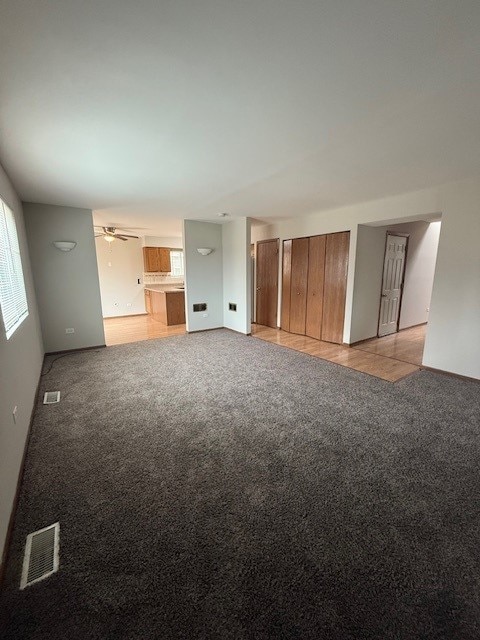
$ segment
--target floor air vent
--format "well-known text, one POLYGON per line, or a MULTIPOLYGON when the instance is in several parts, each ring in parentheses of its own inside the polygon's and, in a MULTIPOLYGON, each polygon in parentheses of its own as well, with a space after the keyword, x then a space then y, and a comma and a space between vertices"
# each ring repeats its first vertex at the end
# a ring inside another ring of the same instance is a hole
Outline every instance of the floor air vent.
POLYGON ((59 562, 59 531, 60 527, 59 522, 27 535, 20 589, 22 589, 48 577, 58 570, 59 562))
POLYGON ((45 391, 43 404, 49 404, 58 403, 60 400, 60 391, 49 391, 51 392, 46 392, 45 391))

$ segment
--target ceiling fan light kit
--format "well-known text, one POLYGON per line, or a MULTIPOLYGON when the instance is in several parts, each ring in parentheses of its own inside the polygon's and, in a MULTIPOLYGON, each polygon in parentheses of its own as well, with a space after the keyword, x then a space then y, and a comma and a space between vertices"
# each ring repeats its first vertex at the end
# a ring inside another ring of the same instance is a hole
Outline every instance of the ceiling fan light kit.
POLYGON ((138 239, 138 236, 127 234, 121 232, 117 233, 118 228, 110 226, 104 226, 102 227, 98 226, 94 228, 96 229, 95 237, 103 237, 105 241, 110 243, 117 239, 124 241, 126 241, 130 238, 138 239))

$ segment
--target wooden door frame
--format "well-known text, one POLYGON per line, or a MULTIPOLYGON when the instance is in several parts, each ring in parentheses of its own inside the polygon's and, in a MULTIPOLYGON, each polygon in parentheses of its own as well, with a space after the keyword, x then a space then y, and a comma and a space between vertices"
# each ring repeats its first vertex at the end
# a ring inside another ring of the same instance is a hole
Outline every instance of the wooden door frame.
POLYGON ((278 310, 279 290, 279 286, 278 282, 279 276, 280 244, 280 237, 260 240, 255 243, 255 325, 257 322, 258 298, 258 271, 259 267, 258 254, 258 245, 267 243, 275 241, 276 245, 278 258, 277 263, 277 295, 275 317, 276 318, 275 323, 278 329, 278 310))
POLYGON ((410 234, 406 233, 395 233, 397 232, 387 230, 386 233, 383 259, 382 264, 382 271, 381 286, 378 309, 377 332, 377 338, 387 337, 393 334, 388 334, 384 336, 379 336, 379 331, 381 315, 381 309, 383 285, 383 278, 388 240, 388 236, 406 237, 406 239, 404 264, 400 289, 401 291, 400 296, 399 309, 395 333, 399 333, 399 323, 401 314, 403 298, 405 277, 408 253, 409 240, 410 234))

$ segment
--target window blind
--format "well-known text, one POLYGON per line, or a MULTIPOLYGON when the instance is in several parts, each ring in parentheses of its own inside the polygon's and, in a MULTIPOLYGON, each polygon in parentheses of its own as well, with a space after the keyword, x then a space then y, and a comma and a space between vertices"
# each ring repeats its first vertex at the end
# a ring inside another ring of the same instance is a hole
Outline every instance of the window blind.
POLYGON ((184 276, 184 260, 183 251, 178 251, 170 250, 171 266, 171 276, 184 276))
POLYGON ((21 258, 14 216, 10 208, 0 199, 0 304, 6 337, 9 338, 28 315, 28 307, 23 274, 21 258))

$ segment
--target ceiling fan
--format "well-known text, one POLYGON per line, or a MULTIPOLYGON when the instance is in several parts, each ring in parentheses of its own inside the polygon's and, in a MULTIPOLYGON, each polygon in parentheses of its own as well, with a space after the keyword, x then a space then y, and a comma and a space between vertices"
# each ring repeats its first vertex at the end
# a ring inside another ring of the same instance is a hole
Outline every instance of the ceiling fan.
POLYGON ((138 238, 138 236, 122 233, 123 230, 119 228, 111 226, 110 227, 104 226, 95 226, 95 237, 102 237, 108 242, 112 242, 117 239, 124 241, 126 241, 130 238, 138 238), (117 233, 117 228, 121 232, 117 233))

